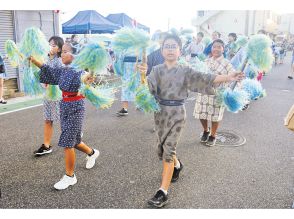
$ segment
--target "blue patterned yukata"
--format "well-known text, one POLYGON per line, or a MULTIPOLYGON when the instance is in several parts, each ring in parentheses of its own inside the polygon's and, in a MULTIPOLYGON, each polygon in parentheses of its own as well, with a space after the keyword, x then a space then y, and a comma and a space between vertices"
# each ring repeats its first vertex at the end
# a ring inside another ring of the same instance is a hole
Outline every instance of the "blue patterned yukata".
MULTIPOLYGON (((60 114, 61 130, 62 132, 59 141, 58 145, 62 147, 74 147, 81 142, 82 123, 83 123, 85 108, 84 103, 84 99, 74 101, 66 102, 62 99, 60 106, 60 114)), ((40 82, 43 83, 53 85, 59 85, 60 90, 67 92, 78 92, 81 85, 81 76, 83 73, 83 71, 78 71, 73 68, 69 66, 61 67, 57 68, 53 68, 46 64, 41 67, 40 82)))
MULTIPOLYGON (((59 121, 60 119, 60 100, 62 99, 60 89, 59 91, 58 85, 51 85, 45 84, 45 90, 43 102, 43 116, 44 120, 51 121, 59 121), (49 95, 50 89, 56 89, 56 94, 53 98, 49 95)), ((61 58, 59 58, 56 56, 54 56, 53 59, 48 59, 50 60, 46 63, 51 67, 54 68, 58 68, 62 67, 62 63, 61 58)))

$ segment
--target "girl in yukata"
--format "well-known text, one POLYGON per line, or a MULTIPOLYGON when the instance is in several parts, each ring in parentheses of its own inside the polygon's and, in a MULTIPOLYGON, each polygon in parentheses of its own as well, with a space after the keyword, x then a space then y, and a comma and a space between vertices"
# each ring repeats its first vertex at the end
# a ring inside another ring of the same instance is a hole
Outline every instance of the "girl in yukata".
MULTIPOLYGON (((175 35, 169 35, 164 38, 162 49, 162 54, 165 60, 164 64, 161 64, 154 67, 148 77, 148 84, 150 91, 155 97, 160 105, 161 111, 154 114, 156 135, 159 158, 163 160, 163 166, 162 179, 160 189, 156 192, 155 196, 148 201, 149 204, 156 207, 162 207, 167 203, 168 199, 167 193, 171 182, 174 182, 178 180, 180 171, 183 169, 183 165, 177 157, 176 149, 179 139, 184 127, 186 119, 185 100, 188 95, 188 91, 199 92, 202 90, 210 89, 213 84, 217 83, 234 81, 242 79, 243 75, 242 73, 231 72, 229 75, 221 75, 205 74, 192 69, 191 67, 179 65, 177 61, 180 56, 182 44, 180 38, 175 35)), ((146 72, 146 67, 142 66, 138 67, 141 72, 146 72)))
POLYGON ((90 73, 84 75, 84 71, 78 71, 70 66, 74 58, 75 48, 68 44, 64 44, 62 48, 62 52, 61 56, 64 67, 54 68, 35 59, 34 57, 30 57, 29 60, 41 69, 40 74, 40 82, 45 84, 58 85, 62 92, 62 99, 60 107, 61 134, 58 145, 64 148, 65 156, 65 174, 60 181, 53 186, 58 190, 62 190, 77 183, 77 179, 74 173, 75 163, 75 149, 83 152, 87 154, 86 168, 91 169, 95 164, 95 160, 99 155, 99 151, 90 147, 83 142, 81 140, 82 125, 84 118, 85 109, 84 96, 80 95, 78 91, 81 85, 82 81, 88 84, 93 82, 93 78, 90 73))
MULTIPOLYGON (((53 133, 53 121, 57 122, 60 121, 60 101, 62 97, 58 85, 51 85, 45 84, 45 90, 43 104, 43 116, 45 121, 44 128, 44 139, 43 143, 39 149, 34 152, 35 155, 39 156, 51 153, 52 151, 51 140, 53 133), (55 90, 54 95, 50 95, 50 91, 55 90)), ((46 64, 53 68, 58 68, 62 67, 61 53, 64 42, 62 38, 57 36, 54 36, 49 39, 50 49, 49 55, 49 60, 46 64)))

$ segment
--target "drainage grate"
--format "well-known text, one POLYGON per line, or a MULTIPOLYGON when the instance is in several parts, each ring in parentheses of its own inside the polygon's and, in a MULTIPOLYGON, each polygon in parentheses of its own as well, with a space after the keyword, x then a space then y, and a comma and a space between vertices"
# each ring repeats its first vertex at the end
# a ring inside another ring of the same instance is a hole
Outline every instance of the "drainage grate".
POLYGON ((234 147, 240 146, 245 144, 246 142, 246 141, 245 137, 239 135, 232 131, 226 130, 225 131, 221 131, 217 132, 216 140, 216 144, 217 146, 234 147))
MULTIPOLYGON (((246 138, 237 134, 233 131, 228 130, 225 130, 217 132, 216 139, 216 146, 229 147, 236 147, 244 145, 246 142, 246 138)), ((202 134, 201 132, 199 136, 201 139, 202 134)))

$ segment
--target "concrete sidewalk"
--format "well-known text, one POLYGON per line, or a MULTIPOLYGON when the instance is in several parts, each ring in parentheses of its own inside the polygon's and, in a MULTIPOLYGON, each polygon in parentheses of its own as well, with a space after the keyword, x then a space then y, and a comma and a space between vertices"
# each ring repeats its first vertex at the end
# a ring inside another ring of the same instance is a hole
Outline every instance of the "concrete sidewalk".
POLYGON ((34 107, 42 105, 43 100, 43 96, 41 95, 39 96, 35 96, 33 97, 29 96, 19 97, 8 99, 7 100, 7 104, 1 104, 0 107, 0 116, 4 114, 5 114, 17 111, 34 107))
MULTIPOLYGON (((43 102, 43 95, 38 95, 40 96, 28 96, 18 97, 6 99, 7 100, 7 104, 0 104, 0 116, 4 114, 5 114, 22 110, 27 109, 34 107, 41 106, 43 102)), ((106 82, 111 84, 116 83, 120 80, 120 78, 114 75, 102 75, 98 78, 98 82, 99 80, 101 84, 104 84, 106 82)))

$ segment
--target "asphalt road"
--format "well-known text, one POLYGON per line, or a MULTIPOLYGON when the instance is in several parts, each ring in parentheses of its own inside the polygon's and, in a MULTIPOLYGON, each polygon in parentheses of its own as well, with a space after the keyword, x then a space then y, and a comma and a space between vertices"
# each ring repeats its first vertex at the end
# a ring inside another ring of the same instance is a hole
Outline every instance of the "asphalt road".
MULTIPOLYGON (((52 154, 37 158, 33 156, 33 151, 41 145, 43 137, 43 130, 42 107, 37 107, 0 116, 0 187, 1 191, 0 208, 92 208, 96 209, 107 208, 149 208, 145 201, 153 196, 160 185, 162 166, 156 155, 155 138, 151 131, 153 127, 153 116, 144 114, 136 110, 132 104, 129 110, 129 116, 119 118, 114 113, 120 109, 120 102, 116 101, 110 110, 95 110, 88 102, 84 127, 84 142, 98 149, 101 154, 97 161, 97 165, 91 170, 85 169, 85 155, 77 151, 76 173, 78 182, 75 186, 63 191, 57 191, 52 187, 64 174, 63 150, 57 146, 60 129, 57 123, 52 143, 54 147, 52 154)), ((286 60, 286 64, 276 66, 268 76, 264 77, 263 84, 267 92, 267 97, 253 102, 248 110, 237 114, 226 113, 219 130, 233 130, 247 139, 247 143, 239 147, 207 147, 199 144, 199 137, 201 130, 199 121, 193 118, 192 114, 195 101, 192 94, 186 104, 188 120, 177 149, 178 154, 185 166, 178 182, 172 185, 169 192, 169 203, 166 208, 290 208, 294 199, 294 134, 286 129, 283 125, 283 119, 294 101, 294 80, 287 80, 287 75, 290 70, 290 53, 286 60)))

